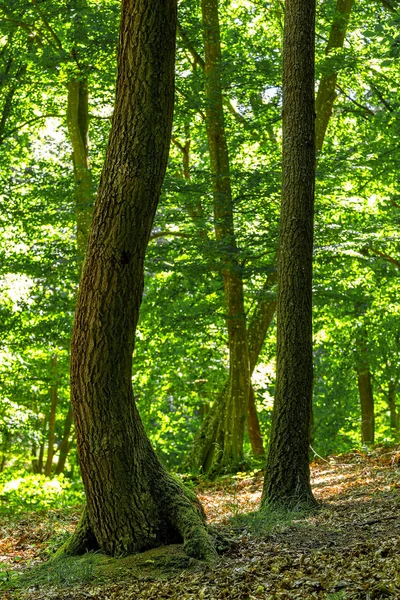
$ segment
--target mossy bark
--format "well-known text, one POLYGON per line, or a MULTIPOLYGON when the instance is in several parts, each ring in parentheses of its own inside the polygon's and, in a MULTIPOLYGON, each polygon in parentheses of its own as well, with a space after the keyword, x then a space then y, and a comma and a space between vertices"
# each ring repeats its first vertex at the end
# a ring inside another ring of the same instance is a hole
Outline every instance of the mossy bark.
POLYGON ((263 510, 271 505, 289 507, 315 504, 310 485, 309 456, 309 439, 312 399, 313 372, 312 353, 312 274, 315 156, 314 58, 315 0, 286 0, 283 51, 283 155, 282 198, 279 237, 277 329, 277 369, 276 390, 266 474, 261 505, 263 510))
POLYGON ((110 137, 96 203, 77 304, 71 351, 71 393, 81 470, 87 501, 87 513, 76 533, 60 552, 71 553, 85 546, 81 542, 88 539, 105 553, 121 556, 164 544, 183 540, 188 553, 199 558, 211 558, 216 554, 206 531, 203 515, 197 504, 166 471, 159 461, 147 437, 135 404, 132 387, 132 354, 143 289, 144 258, 167 164, 173 112, 176 17, 176 0, 123 0, 121 20, 116 98, 110 137))
POLYGON ((255 396, 253 387, 251 384, 250 389, 248 411, 248 433, 250 442, 254 456, 259 458, 263 457, 265 453, 263 443, 258 416, 255 403, 255 396))
POLYGON ((221 260, 221 270, 223 282, 229 353, 229 378, 218 425, 218 452, 214 453, 213 462, 215 468, 231 468, 242 460, 244 432, 249 395, 250 377, 243 289, 242 269, 238 260, 238 250, 235 235, 228 149, 225 134, 221 74, 221 52, 218 7, 218 0, 201 0, 205 57, 205 80, 206 126, 210 159, 214 212, 214 225, 215 235, 221 260))
POLYGON ((75 196, 76 238, 78 273, 80 276, 85 255, 89 234, 95 196, 94 186, 89 161, 88 131, 89 125, 88 100, 88 88, 87 81, 81 77, 77 76, 68 82, 67 124, 73 152, 72 156, 74 168, 75 196))
MULTIPOLYGON (((185 463, 187 467, 206 473, 212 470, 217 462, 214 462, 214 453, 220 451, 220 431, 219 426, 224 414, 225 396, 229 390, 227 381, 203 421, 199 431, 188 453, 185 463)), ((267 278, 263 287, 259 301, 253 314, 249 321, 247 333, 250 375, 251 376, 257 363, 266 335, 274 316, 276 308, 276 300, 272 288, 276 281, 276 271, 267 278)), ((248 431, 251 426, 253 430, 248 436, 253 440, 253 450, 256 456, 261 456, 262 437, 259 426, 254 419, 248 418, 248 431), (253 439, 257 436, 257 440, 253 439)), ((249 404, 251 399, 249 389, 249 404)), ((248 411, 253 410, 248 405, 248 411)))
MULTIPOLYGON (((336 87, 338 76, 338 69, 337 64, 322 76, 319 83, 315 106, 316 112, 316 147, 317 153, 321 151, 329 121, 331 117, 336 96, 336 87)), ((354 0, 337 0, 335 13, 326 50, 326 56, 333 52, 332 51, 343 48, 346 33, 354 0)))

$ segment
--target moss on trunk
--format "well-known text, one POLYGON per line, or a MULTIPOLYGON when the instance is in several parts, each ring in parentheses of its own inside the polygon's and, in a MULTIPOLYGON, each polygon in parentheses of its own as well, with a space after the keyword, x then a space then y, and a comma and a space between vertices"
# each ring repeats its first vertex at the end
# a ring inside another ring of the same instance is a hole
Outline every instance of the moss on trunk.
POLYGON ((147 437, 135 404, 132 387, 132 360, 135 336, 143 290, 144 258, 167 164, 173 114, 176 19, 176 0, 122 0, 122 6, 116 99, 111 132, 95 208, 77 304, 71 349, 71 394, 81 471, 86 493, 87 509, 75 534, 60 553, 76 553, 91 544, 109 555, 122 556, 172 542, 183 541, 187 552, 198 558, 211 559, 216 555, 197 502, 166 471, 159 461, 147 437))

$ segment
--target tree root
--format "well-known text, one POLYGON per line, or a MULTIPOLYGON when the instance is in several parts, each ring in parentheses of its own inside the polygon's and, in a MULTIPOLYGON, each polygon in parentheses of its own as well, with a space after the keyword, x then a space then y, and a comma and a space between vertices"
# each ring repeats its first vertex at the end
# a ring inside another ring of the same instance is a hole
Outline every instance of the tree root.
POLYGON ((67 556, 73 556, 82 555, 90 551, 99 550, 99 546, 90 526, 87 508, 85 505, 83 513, 74 532, 70 538, 58 549, 53 558, 58 559, 67 556))

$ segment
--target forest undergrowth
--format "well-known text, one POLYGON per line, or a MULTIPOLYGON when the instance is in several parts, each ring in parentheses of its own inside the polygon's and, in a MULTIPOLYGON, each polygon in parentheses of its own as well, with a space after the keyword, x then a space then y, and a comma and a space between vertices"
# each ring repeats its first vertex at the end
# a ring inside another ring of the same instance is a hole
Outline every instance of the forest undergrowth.
POLYGON ((237 599, 284 599, 379 600, 385 598, 400 599, 400 448, 379 447, 367 453, 356 452, 315 461, 311 466, 313 490, 319 502, 319 510, 308 514, 300 512, 260 514, 256 512, 261 498, 263 472, 241 473, 234 477, 221 478, 212 483, 201 482, 196 488, 222 552, 217 563, 209 566, 185 556, 180 546, 158 549, 123 559, 112 559, 100 554, 89 553, 85 556, 47 563, 49 556, 76 525, 80 508, 40 511, 11 516, 3 514, 0 521, 0 552, 1 600, 115 600, 198 599, 202 600, 237 599))

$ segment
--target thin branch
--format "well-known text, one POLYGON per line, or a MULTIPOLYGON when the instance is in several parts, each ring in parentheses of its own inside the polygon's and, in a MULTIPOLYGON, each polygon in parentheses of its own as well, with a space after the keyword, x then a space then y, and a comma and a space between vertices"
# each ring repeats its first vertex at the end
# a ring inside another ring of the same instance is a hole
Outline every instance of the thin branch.
POLYGON ((104 116, 92 114, 89 114, 89 119, 102 120, 111 120, 112 118, 112 114, 108 116, 104 116))
POLYGON ((151 241, 158 238, 167 237, 180 237, 188 239, 190 239, 191 236, 187 234, 179 232, 170 231, 166 230, 167 231, 162 231, 154 233, 150 235, 149 241, 151 241))
POLYGON ((42 119, 51 118, 64 118, 65 116, 66 115, 53 113, 51 114, 47 114, 38 116, 31 119, 23 123, 8 131, 6 135, 5 135, 3 139, 4 139, 11 136, 12 134, 26 126, 36 122, 42 119))
MULTIPOLYGON (((8 17, 2 16, 0 20, 0 21, 4 21, 12 24, 25 30, 33 39, 37 39, 40 47, 42 48, 43 44, 32 25, 26 23, 22 21, 16 20, 8 17)), ((4 10, 2 6, 1 8, 4 10)))
POLYGON ((393 264, 397 267, 400 268, 400 261, 399 261, 392 257, 378 250, 371 247, 370 247, 366 249, 368 250, 387 261, 393 264))
POLYGON ((352 98, 346 93, 340 85, 336 84, 336 89, 337 89, 349 100, 358 107, 368 114, 372 116, 376 115, 375 114, 374 111, 366 106, 363 105, 352 98))
POLYGON ((198 64, 203 71, 205 70, 205 62, 204 60, 197 51, 178 21, 177 28, 179 35, 184 46, 189 52, 192 56, 196 64, 198 64))
POLYGON ((386 109, 391 113, 393 112, 393 108, 392 107, 389 103, 384 97, 379 89, 371 82, 370 83, 371 89, 373 90, 386 109))
POLYGON ((43 24, 54 40, 57 46, 60 51, 63 51, 63 47, 61 42, 59 38, 51 26, 43 12, 39 6, 36 0, 31 0, 31 1, 35 8, 43 24))
MULTIPOLYGON (((197 64, 204 72, 205 68, 205 62, 204 60, 197 51, 178 21, 178 32, 182 42, 184 46, 189 52, 192 56, 196 65, 197 64)), ((247 119, 237 111, 231 102, 230 99, 223 95, 223 102, 227 109, 235 118, 239 123, 246 124, 248 123, 247 119)))
POLYGON ((393 207, 398 208, 400 209, 400 204, 397 203, 395 199, 391 199, 390 202, 390 203, 393 207))
POLYGON ((185 148, 173 135, 171 138, 172 143, 183 153, 185 152, 185 148))
POLYGON ((378 0, 381 4, 391 12, 394 14, 397 14, 398 12, 396 8, 387 0, 378 0))

